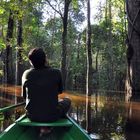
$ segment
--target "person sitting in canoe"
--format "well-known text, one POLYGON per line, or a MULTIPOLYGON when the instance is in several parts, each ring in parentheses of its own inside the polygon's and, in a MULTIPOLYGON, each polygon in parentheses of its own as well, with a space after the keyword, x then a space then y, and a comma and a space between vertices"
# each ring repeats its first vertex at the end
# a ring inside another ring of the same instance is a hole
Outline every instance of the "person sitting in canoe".
POLYGON ((58 94, 61 94, 63 91, 63 84, 60 70, 52 68, 49 66, 46 59, 47 59, 46 55, 42 48, 35 48, 30 51, 28 55, 29 61, 32 67, 24 72, 22 76, 22 94, 23 96, 26 100, 26 107, 27 115, 30 119, 31 121, 44 122, 52 122, 57 120, 60 118, 65 116, 69 109, 71 104, 71 100, 69 98, 65 98, 59 102, 58 98, 58 94))

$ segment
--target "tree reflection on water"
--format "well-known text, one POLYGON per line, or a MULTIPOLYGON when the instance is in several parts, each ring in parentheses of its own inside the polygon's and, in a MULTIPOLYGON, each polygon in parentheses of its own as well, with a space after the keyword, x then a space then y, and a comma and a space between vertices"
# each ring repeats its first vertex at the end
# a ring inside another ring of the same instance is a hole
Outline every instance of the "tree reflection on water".
POLYGON ((94 137, 94 139, 107 140, 111 139, 112 140, 140 140, 140 129, 139 131, 140 123, 140 103, 138 102, 127 102, 127 104, 124 100, 124 96, 120 94, 117 93, 115 96, 114 92, 111 96, 101 96, 100 94, 90 97, 87 98, 88 100, 83 96, 82 95, 83 99, 82 101, 81 96, 77 96, 77 101, 76 98, 73 102, 73 108, 71 116, 75 118, 76 121, 94 137), (88 110, 85 109, 89 108, 88 109, 88 110))
MULTIPOLYGON (((139 130, 140 124, 140 104, 137 102, 133 102, 127 103, 124 101, 124 97, 120 94, 117 93, 115 96, 114 92, 111 96, 101 96, 101 94, 96 94, 92 96, 87 98, 83 95, 79 95, 76 93, 65 93, 61 95, 60 94, 60 98, 67 96, 72 99, 72 107, 70 111, 70 116, 74 118, 74 120, 78 122, 88 133, 91 137, 95 139, 106 140, 140 140, 140 134, 139 130)), ((7 113, 10 113, 8 114, 0 114, 0 125, 1 131, 3 130, 22 114, 24 113, 23 107, 22 109, 17 109, 7 113)), ((4 103, 6 102, 2 101, 1 102, 5 107, 4 103)))
POLYGON ((121 139, 119 140, 124 139, 124 130, 126 119, 126 114, 127 110, 125 107, 125 103, 120 100, 116 100, 118 99, 102 96, 93 96, 89 98, 86 99, 89 99, 84 101, 78 102, 73 102, 72 118, 74 116, 79 123, 79 124, 91 134, 97 137, 97 139, 101 139, 105 140, 114 139, 114 140, 119 138, 121 139))

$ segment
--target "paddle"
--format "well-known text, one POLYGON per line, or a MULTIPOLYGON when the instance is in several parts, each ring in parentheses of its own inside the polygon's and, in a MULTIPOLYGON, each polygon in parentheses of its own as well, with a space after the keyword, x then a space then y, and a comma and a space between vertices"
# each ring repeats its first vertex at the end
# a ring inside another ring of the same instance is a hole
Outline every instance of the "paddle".
POLYGON ((21 103, 9 106, 2 108, 0 108, 0 112, 5 112, 12 109, 25 105, 25 102, 23 102, 21 103))

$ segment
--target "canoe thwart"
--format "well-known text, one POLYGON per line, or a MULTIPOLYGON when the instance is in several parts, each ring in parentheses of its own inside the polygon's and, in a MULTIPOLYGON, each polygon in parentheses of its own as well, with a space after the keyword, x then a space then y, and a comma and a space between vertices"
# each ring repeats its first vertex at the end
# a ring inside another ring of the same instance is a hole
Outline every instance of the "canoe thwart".
POLYGON ((31 121, 28 117, 22 117, 21 119, 17 119, 19 120, 15 122, 19 125, 28 126, 51 126, 55 127, 60 126, 68 126, 66 127, 71 126, 73 125, 71 121, 67 119, 63 118, 58 120, 57 121, 48 123, 47 121, 47 123, 43 122, 44 123, 40 122, 35 122, 31 121))

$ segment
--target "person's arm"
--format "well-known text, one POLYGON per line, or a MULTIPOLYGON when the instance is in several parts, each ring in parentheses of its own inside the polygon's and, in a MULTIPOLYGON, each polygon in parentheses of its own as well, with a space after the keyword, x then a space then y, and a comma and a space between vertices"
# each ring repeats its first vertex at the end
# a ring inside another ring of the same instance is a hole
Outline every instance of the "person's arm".
POLYGON ((24 72, 22 76, 22 93, 21 94, 24 99, 26 99, 26 83, 25 85, 26 81, 26 72, 24 72))
POLYGON ((60 71, 59 72, 59 86, 58 93, 61 94, 64 90, 63 84, 62 75, 60 71))

